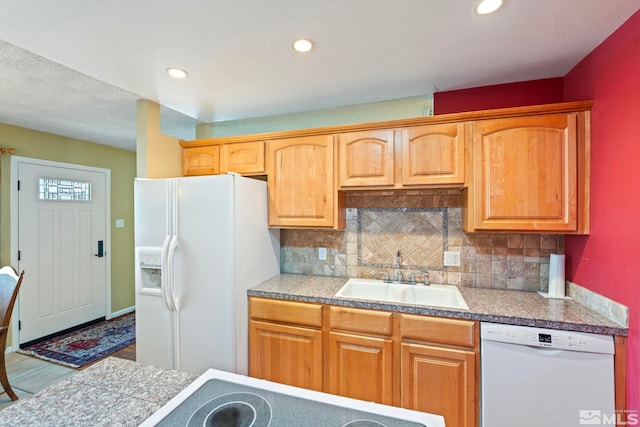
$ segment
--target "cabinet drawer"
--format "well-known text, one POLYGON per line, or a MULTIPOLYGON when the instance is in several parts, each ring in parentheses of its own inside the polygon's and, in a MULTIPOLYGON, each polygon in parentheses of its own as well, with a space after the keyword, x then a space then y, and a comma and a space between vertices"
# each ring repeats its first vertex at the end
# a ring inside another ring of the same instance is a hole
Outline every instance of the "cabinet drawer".
POLYGON ((322 305, 289 301, 276 300, 259 298, 250 298, 250 317, 253 319, 260 319, 277 322, 290 323, 307 326, 318 327, 322 327, 322 305))
POLYGON ((380 335, 385 335, 390 336, 392 333, 392 313, 333 306, 330 306, 330 327, 333 329, 339 329, 349 331, 380 335))
POLYGON ((464 320, 437 318, 427 318, 419 316, 409 315, 402 314, 401 319, 401 331, 402 339, 416 340, 439 344, 461 346, 474 348, 476 344, 476 336, 477 322, 464 320))

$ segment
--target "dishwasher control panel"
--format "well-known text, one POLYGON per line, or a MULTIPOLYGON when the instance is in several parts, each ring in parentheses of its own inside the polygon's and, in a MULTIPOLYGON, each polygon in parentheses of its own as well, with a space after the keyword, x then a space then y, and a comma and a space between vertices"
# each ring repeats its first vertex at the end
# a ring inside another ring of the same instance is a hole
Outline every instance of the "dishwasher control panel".
POLYGON ((609 335, 604 335, 569 331, 491 323, 483 322, 481 325, 481 339, 486 340, 554 349, 599 353, 614 354, 614 344, 613 337, 609 335))

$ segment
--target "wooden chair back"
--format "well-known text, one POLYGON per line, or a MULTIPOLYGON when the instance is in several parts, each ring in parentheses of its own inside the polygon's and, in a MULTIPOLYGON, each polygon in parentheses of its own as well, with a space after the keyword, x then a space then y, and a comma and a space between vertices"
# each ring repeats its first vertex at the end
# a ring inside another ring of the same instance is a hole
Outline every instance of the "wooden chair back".
POLYGON ((11 266, 5 266, 0 269, 0 319, 2 323, 0 327, 0 383, 7 394, 13 401, 18 400, 18 397, 12 389, 7 376, 5 360, 5 354, 6 342, 13 309, 24 275, 24 270, 18 275, 17 271, 11 266))
POLYGON ((22 271, 19 276, 17 272, 12 266, 5 266, 0 269, 0 321, 2 322, 0 325, 2 329, 8 328, 10 322, 13 309, 24 275, 24 271, 22 271))

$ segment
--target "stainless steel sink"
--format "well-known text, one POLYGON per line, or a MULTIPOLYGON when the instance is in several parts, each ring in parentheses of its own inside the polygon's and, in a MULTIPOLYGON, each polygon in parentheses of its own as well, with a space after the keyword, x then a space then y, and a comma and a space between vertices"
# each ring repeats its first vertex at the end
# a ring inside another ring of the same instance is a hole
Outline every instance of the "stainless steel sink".
POLYGON ((387 283, 381 280, 353 278, 347 281, 343 286, 335 295, 335 297, 342 298, 370 300, 385 302, 391 302, 420 305, 443 307, 449 308, 470 309, 456 286, 449 285, 433 284, 427 286, 420 284, 411 285, 403 284, 387 283))

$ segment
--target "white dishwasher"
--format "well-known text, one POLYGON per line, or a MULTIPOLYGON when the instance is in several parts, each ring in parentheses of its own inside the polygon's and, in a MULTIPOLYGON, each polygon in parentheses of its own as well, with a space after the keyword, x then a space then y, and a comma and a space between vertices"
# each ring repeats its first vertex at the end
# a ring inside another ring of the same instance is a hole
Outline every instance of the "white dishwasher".
POLYGON ((615 416, 614 395, 614 344, 612 336, 490 323, 483 322, 481 326, 481 385, 482 427, 568 427, 589 424, 594 425, 602 417, 615 416))

